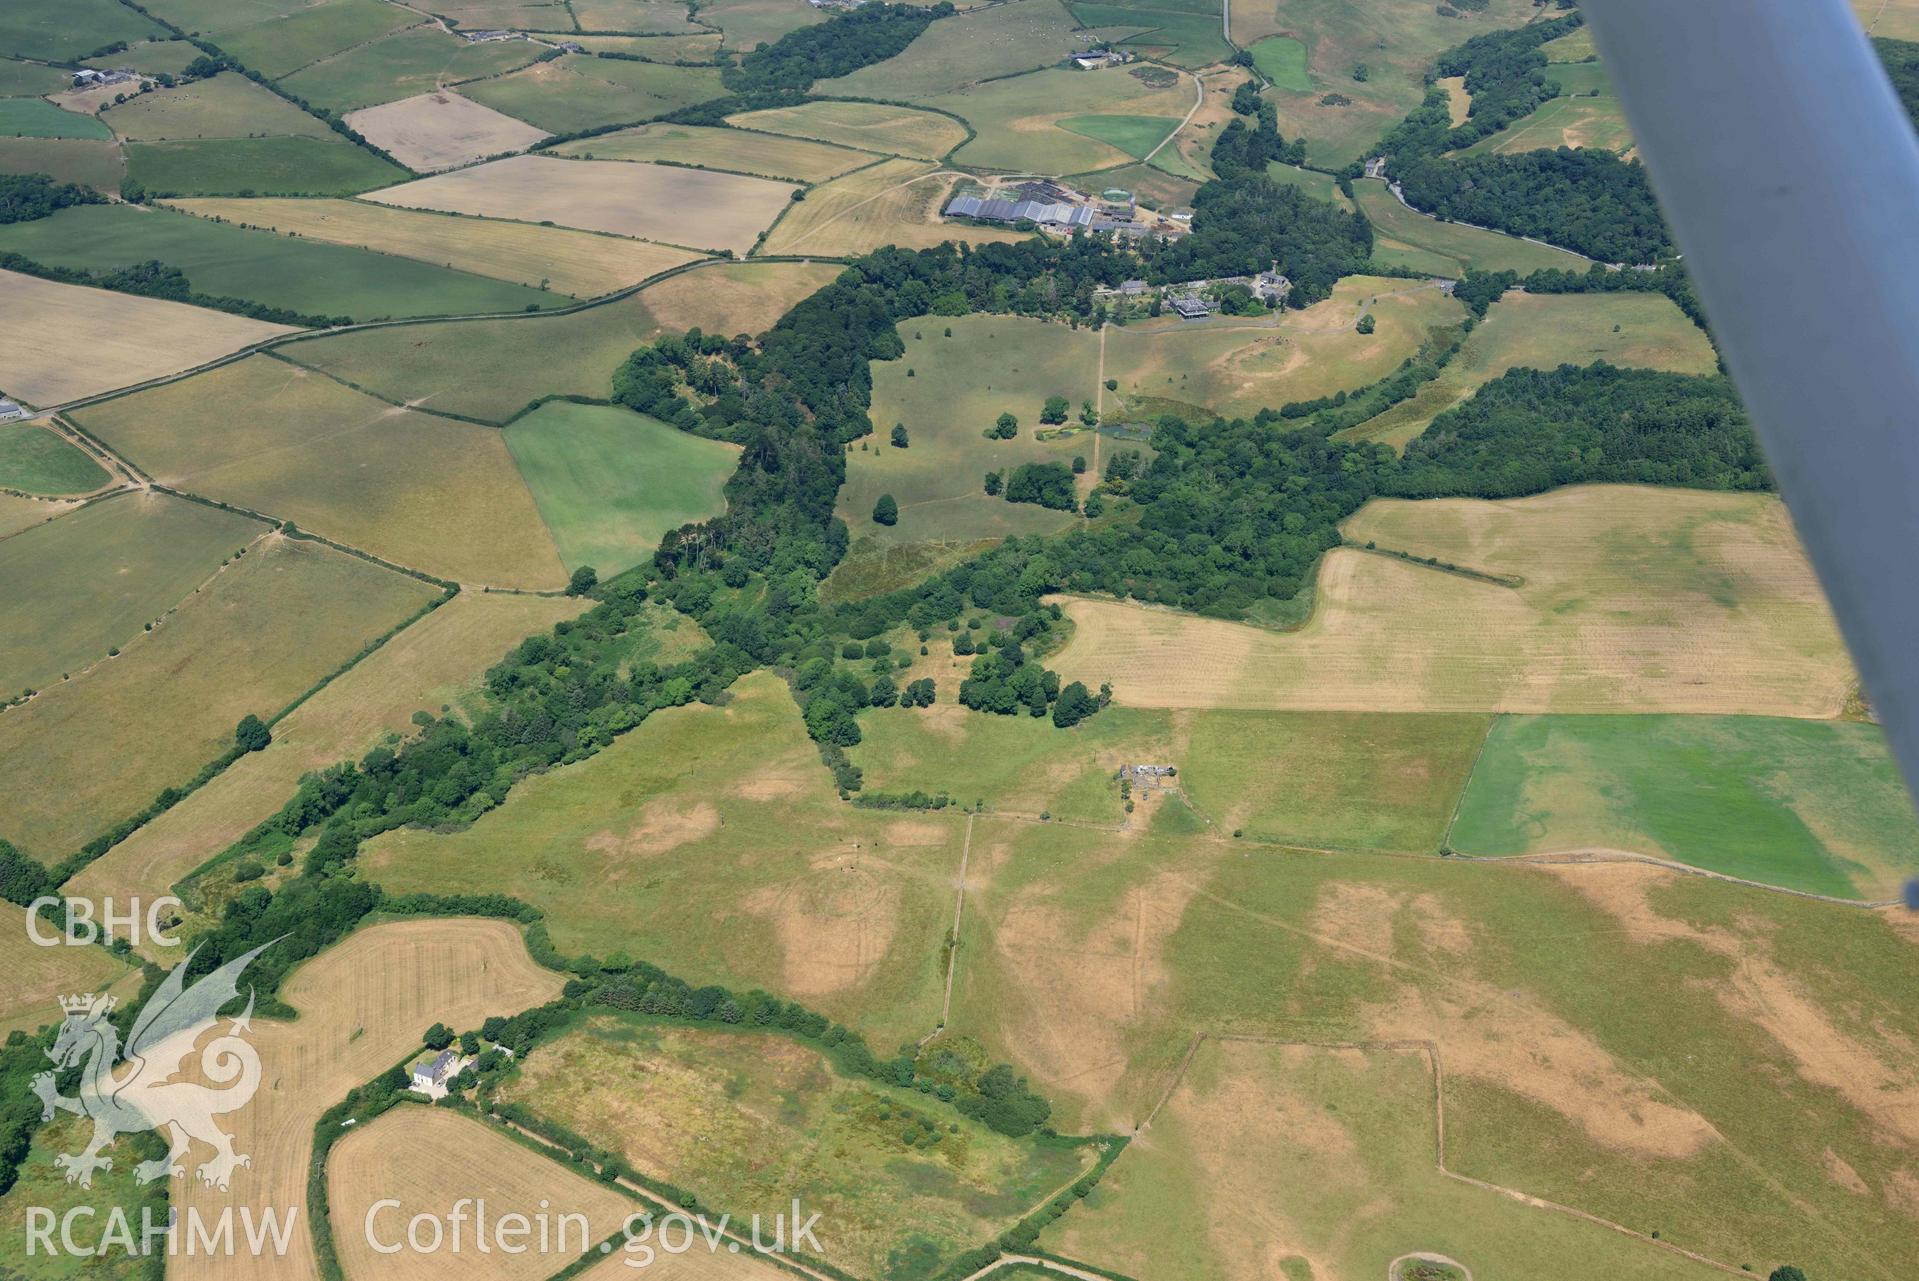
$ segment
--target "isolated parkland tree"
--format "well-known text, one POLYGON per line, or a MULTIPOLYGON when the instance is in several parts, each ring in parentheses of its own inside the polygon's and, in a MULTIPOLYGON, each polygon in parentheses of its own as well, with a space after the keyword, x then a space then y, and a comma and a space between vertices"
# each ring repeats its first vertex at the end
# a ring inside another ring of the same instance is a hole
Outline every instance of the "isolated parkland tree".
POLYGON ((894 497, 889 494, 882 494, 876 503, 872 516, 875 523, 885 526, 896 526, 898 519, 898 508, 894 497))
POLYGON ((889 437, 890 443, 893 447, 905 449, 909 447, 909 438, 907 430, 903 423, 896 423, 892 429, 889 437))
POLYGON ((1017 417, 1010 412, 1003 412, 998 418, 993 429, 989 434, 993 439, 1012 439, 1017 435, 1019 423, 1017 417))
POLYGON ((1064 395, 1048 396, 1044 404, 1040 418, 1042 424, 1057 425, 1065 422, 1069 409, 1069 402, 1064 395))

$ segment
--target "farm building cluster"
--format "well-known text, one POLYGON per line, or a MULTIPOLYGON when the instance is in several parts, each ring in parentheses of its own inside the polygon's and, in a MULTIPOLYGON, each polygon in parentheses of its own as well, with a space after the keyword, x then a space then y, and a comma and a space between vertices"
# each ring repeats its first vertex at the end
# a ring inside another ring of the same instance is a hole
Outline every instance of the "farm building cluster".
POLYGON ((943 209, 944 216, 1002 224, 1024 224, 1063 234, 1083 232, 1139 237, 1154 234, 1171 237, 1186 233, 1190 219, 1179 221, 1176 216, 1163 217, 1140 207, 1130 191, 1115 189, 1094 196, 1049 180, 1032 180, 993 192, 956 194, 943 209))
POLYGON ((72 72, 72 86, 76 89, 91 89, 108 87, 113 85, 137 83, 140 78, 137 72, 130 68, 99 69, 81 68, 72 72))
POLYGON ((1128 63, 1134 60, 1135 55, 1129 52, 1106 47, 1098 47, 1071 55, 1070 61, 1074 67, 1080 70, 1095 70, 1128 63))
POLYGON ((1097 290, 1095 296, 1107 301, 1150 308, 1155 301, 1185 320, 1201 320, 1221 309, 1219 304, 1236 288, 1243 288, 1252 299, 1265 306, 1275 308, 1283 305, 1292 288, 1289 278, 1279 272, 1275 268, 1255 275, 1203 279, 1156 286, 1141 280, 1128 280, 1114 288, 1097 290))

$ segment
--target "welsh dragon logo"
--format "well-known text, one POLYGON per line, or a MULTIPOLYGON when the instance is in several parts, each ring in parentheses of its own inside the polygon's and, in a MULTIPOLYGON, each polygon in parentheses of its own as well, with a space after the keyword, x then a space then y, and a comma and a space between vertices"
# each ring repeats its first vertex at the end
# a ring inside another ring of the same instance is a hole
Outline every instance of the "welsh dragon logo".
POLYGON ((214 1119, 249 1103, 262 1081, 258 1053, 246 1038, 255 1001, 250 990, 245 1009, 199 1052, 198 1075, 214 1085, 175 1079, 203 1033, 216 1024, 220 1008, 238 997, 239 976, 268 943, 226 963, 188 988, 184 981, 193 957, 176 966, 138 1014, 123 1046, 108 1017, 116 999, 101 993, 59 998, 65 1016, 49 1054, 57 1068, 35 1075, 32 1088, 43 1104, 42 1121, 51 1120, 56 1109, 91 1118, 95 1128, 83 1151, 54 1158, 69 1182, 90 1188, 94 1172, 112 1168, 102 1151, 120 1133, 165 1129, 170 1143, 166 1157, 138 1163, 134 1172, 141 1183, 184 1174, 182 1161, 195 1139, 213 1148, 213 1158, 196 1168, 206 1185, 225 1190, 236 1167, 250 1166, 250 1158, 235 1151, 232 1139, 214 1119), (84 1064, 76 1098, 60 1095, 56 1083, 57 1071, 84 1064))

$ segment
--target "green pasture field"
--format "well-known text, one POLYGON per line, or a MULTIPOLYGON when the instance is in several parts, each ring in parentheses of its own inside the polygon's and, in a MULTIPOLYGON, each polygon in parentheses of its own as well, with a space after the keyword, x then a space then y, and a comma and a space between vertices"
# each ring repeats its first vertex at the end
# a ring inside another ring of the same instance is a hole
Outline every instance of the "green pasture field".
POLYGON ((170 74, 177 76, 196 59, 202 55, 202 51, 188 40, 176 39, 159 39, 133 45, 128 50, 87 60, 86 65, 104 68, 129 67, 148 75, 170 74))
POLYGON ((1423 100, 1427 88, 1425 77, 1437 55, 1475 36, 1502 28, 1522 26, 1538 12, 1529 0, 1494 0, 1478 11, 1415 0, 1260 0, 1230 6, 1233 43, 1253 50, 1256 58, 1268 37, 1291 37, 1307 47, 1302 81, 1295 70, 1266 96, 1277 106, 1279 131, 1286 137, 1306 139, 1308 164, 1334 170, 1368 156, 1381 138, 1423 100), (1363 64, 1369 73, 1364 81, 1354 79, 1354 69, 1363 64))
POLYGON ((720 27, 723 32, 723 49, 746 51, 777 40, 789 32, 825 20, 827 15, 809 5, 796 5, 783 0, 716 0, 700 6, 699 15, 702 22, 720 27))
POLYGON ((1055 65, 1079 47, 1073 34, 1077 24, 1061 0, 1012 0, 935 22, 900 54, 844 76, 815 83, 814 92, 822 95, 920 102, 984 81, 1055 65))
POLYGON ((398 408, 283 360, 257 355, 186 379, 88 408, 77 419, 162 483, 262 511, 404 566, 465 583, 539 589, 563 586, 567 573, 498 430, 398 408))
MULTIPOLYGON (((1077 180, 1088 185, 1117 187, 1131 191, 1143 205, 1163 211, 1190 205, 1198 189, 1198 183, 1166 172, 1156 165, 1135 164, 1090 175, 1079 175, 1077 180)), ((1155 158, 1156 162, 1173 149, 1168 148, 1155 158)))
POLYGON ((1175 3, 1131 4, 1122 2, 1105 4, 1077 3, 1070 7, 1083 25, 1098 28, 1147 28, 1139 34, 1129 35, 1117 42, 1121 47, 1137 49, 1157 59, 1180 67, 1197 68, 1226 60, 1232 51, 1223 38, 1221 13, 1209 0, 1197 0, 1188 7, 1175 3))
POLYGON ((650 558, 666 531, 716 515, 726 509, 722 489, 738 466, 739 447, 698 437, 622 408, 555 401, 511 423, 504 437, 569 570, 590 564, 603 579, 650 558))
POLYGON ((327 0, 305 8, 291 7, 291 13, 240 27, 222 27, 217 36, 219 46, 248 68, 277 80, 331 55, 376 40, 396 30, 417 25, 425 19, 419 13, 372 0, 327 0))
POLYGON ((1561 96, 1549 100, 1532 113, 1499 132, 1480 140, 1460 154, 1506 154, 1561 147, 1590 147, 1622 153, 1632 149, 1634 139, 1605 67, 1596 62, 1549 66, 1546 76, 1563 90, 1561 96))
POLYGON ((397 316, 518 311, 564 305, 572 300, 524 286, 393 255, 219 223, 181 213, 115 204, 76 206, 42 219, 0 226, 0 251, 11 251, 48 265, 102 271, 155 259, 182 270, 195 290, 323 316, 350 316, 359 321, 397 316))
POLYGON ((63 90, 71 87, 70 74, 55 67, 0 57, 0 95, 21 95, 31 97, 63 90))
POLYGON ((1176 140, 1152 155, 1149 167, 1161 171, 1172 178, 1196 185, 1209 181, 1213 175, 1190 158, 1180 148, 1176 140))
POLYGON ((677 33, 700 29, 690 22, 687 5, 680 0, 571 0, 567 7, 573 13, 580 30, 585 32, 658 33, 677 33))
POLYGON ((121 149, 115 142, 80 139, 11 138, 0 136, 0 173, 44 173, 61 182, 73 182, 117 195, 125 170, 121 149))
POLYGON ((840 269, 834 264, 746 263, 699 267, 619 300, 567 315, 427 324, 328 336, 278 347, 279 354, 389 398, 500 424, 543 395, 611 396, 613 373, 631 352, 669 327, 679 331, 694 326, 725 335, 762 332, 801 299, 831 281, 840 269))
POLYGON ((509 893, 540 906, 556 945, 568 953, 631 951, 641 938, 649 960, 694 982, 779 991, 861 1031, 874 1045, 893 1046, 929 1031, 938 1020, 943 978, 942 941, 951 922, 964 825, 956 816, 867 813, 840 803, 783 681, 761 672, 735 683, 729 705, 662 710, 585 761, 527 779, 500 807, 460 833, 399 830, 372 840, 360 859, 364 875, 394 891, 509 893))
POLYGON ((1281 1259, 1281 1269, 1266 1275, 1387 1277, 1392 1260, 1417 1250, 1455 1258, 1481 1276, 1545 1276, 1587 1281, 1623 1275, 1662 1281, 1704 1281, 1717 1274, 1708 1266, 1580 1220, 1527 1207, 1494 1192, 1447 1179, 1436 1166, 1432 1067, 1426 1055, 1412 1046, 1357 1051, 1212 1040, 1202 1046, 1153 1130, 1153 1139, 1124 1153, 1082 1208, 1055 1224, 1042 1240, 1051 1248, 1129 1272, 1180 1281, 1220 1281, 1244 1275, 1252 1258, 1281 1259), (1251 1241, 1226 1224, 1261 1223, 1261 1240, 1251 1241))
POLYGON ((1456 849, 1473 854, 1516 854, 1589 847, 1614 848, 1656 855, 1745 879, 1844 898, 1890 899, 1919 867, 1919 822, 1877 725, 1760 717, 1625 716, 1501 717, 1488 740, 1452 833, 1456 849))
MULTIPOLYGON (((1059 127, 1094 139, 1119 150, 1136 159, 1143 159, 1163 142, 1180 124, 1179 118, 1119 115, 1090 115, 1063 119, 1058 122, 1059 127)), ((1200 177, 1190 172, 1179 176, 1200 177)))
POLYGON ((1310 197, 1330 203, 1349 211, 1354 208, 1353 202, 1347 199, 1332 175, 1275 162, 1268 163, 1267 176, 1280 184, 1298 187, 1310 197))
MULTIPOLYGON (((0 617, 0 690, 8 697, 28 688, 45 688, 107 656, 109 648, 123 645, 201 586, 228 559, 267 530, 261 522, 199 504, 149 493, 117 496, 85 507, 0 542, 0 590, 12 604, 0 617)), ((107 477, 75 448, 40 428, 32 433, 50 437, 97 474, 96 486, 107 477)), ((9 428, 0 442, 28 433, 9 428)))
POLYGON ((1487 271, 1512 270, 1525 274, 1538 269, 1585 271, 1591 261, 1569 251, 1532 243, 1512 236, 1455 223, 1441 222, 1404 207, 1381 180, 1358 180, 1354 184, 1357 203, 1373 225, 1376 237, 1374 259, 1382 264, 1456 278, 1471 270, 1487 271))
POLYGON ((307 6, 304 0, 153 0, 146 6, 158 17, 192 33, 213 35, 280 18, 307 6))
MULTIPOLYGON (((1902 1093, 1897 1065, 1919 1026, 1909 995, 1919 967, 1899 921, 1852 908, 1643 867, 1598 864, 1556 868, 1355 854, 1301 855, 1215 840, 1177 839, 984 817, 975 820, 950 1032, 974 1036, 1052 1096, 1058 1129, 1132 1130, 1166 1090, 1197 1031, 1328 1041, 1434 1039, 1447 1065, 1448 1168, 1572 1206, 1760 1273, 1790 1258, 1814 1276, 1876 1275, 1879 1262, 1910 1257, 1910 1217, 1855 1191, 1901 1163, 1902 1093), (1808 1234, 1784 1207, 1794 1203, 1847 1229, 1808 1234), (1805 1029, 1780 1022, 1773 1009, 1819 1012, 1805 1029)), ((1121 1240, 1100 1192, 1045 1238, 1053 1248, 1134 1275, 1167 1275, 1147 1257, 1096 1249, 1121 1240)), ((1332 1116, 1241 1093, 1234 1118, 1279 1126, 1332 1116)), ((1644 1269, 1571 1249, 1546 1276, 1641 1276, 1644 1269)), ((1248 1183, 1176 1148, 1187 1178, 1216 1192, 1248 1183)), ((1196 1259, 1239 1237, 1237 1213, 1192 1247, 1196 1259)), ((1163 1111, 1149 1143, 1121 1157, 1114 1173, 1163 1142, 1163 1111)), ((1665 1257, 1613 1234, 1599 1234, 1647 1262, 1665 1257)), ((1247 1161, 1264 1160, 1268 1143, 1243 1143, 1247 1161)), ((1432 1158, 1430 1127, 1419 1132, 1426 1170, 1432 1158)), ((1561 1216, 1530 1209, 1543 1233, 1561 1216)), ((1289 1203, 1275 1194, 1263 1203, 1276 1215, 1289 1203)))
POLYGON ((875 162, 871 153, 799 138, 776 136, 747 130, 676 124, 656 123, 559 145, 553 153, 590 159, 644 162, 663 161, 814 184, 875 162))
POLYGON ((0 136, 59 139, 110 139, 113 135, 111 130, 95 117, 67 111, 41 98, 0 98, 0 136))
POLYGON ((1271 36, 1261 40, 1252 47, 1255 69, 1278 89, 1305 93, 1313 87, 1307 70, 1308 50, 1300 40, 1285 36, 1271 36))
POLYGON ((80 57, 115 41, 133 42, 167 34, 157 24, 116 0, 10 0, 0 11, 0 54, 39 60, 64 60, 80 57))
POLYGON ((81 495, 99 488, 110 479, 109 473, 84 452, 50 429, 22 424, 17 427, 0 426, 0 487, 46 496, 81 495))
POLYGON ((966 140, 966 126, 949 117, 936 113, 882 104, 824 101, 809 101, 790 107, 768 109, 729 116, 726 122, 737 127, 828 142, 883 154, 895 154, 931 160, 940 158, 966 140))
POLYGON ((933 677, 942 699, 931 709, 868 709, 858 716, 863 740, 848 753, 864 773, 866 790, 877 793, 923 792, 948 795, 960 806, 983 801, 990 810, 1031 816, 1046 812, 1061 820, 1115 824, 1124 818, 1116 775, 1122 763, 1179 757, 1172 716, 1160 711, 1110 707, 1071 730, 1057 729, 1048 718, 991 715, 969 711, 957 703, 958 686, 974 660, 952 655, 944 632, 936 633, 933 657, 920 660, 906 678, 933 677))
POLYGON ((514 73, 463 86, 462 95, 552 133, 568 133, 615 124, 643 122, 718 96, 723 92, 717 67, 687 67, 570 55, 550 62, 538 63, 514 73))
POLYGON ((249 712, 267 719, 436 596, 438 588, 310 541, 276 537, 246 554, 181 603, 152 633, 134 633, 120 653, 0 716, 0 766, 10 783, 3 835, 31 855, 55 862, 153 800, 164 787, 183 785, 231 744, 235 724, 249 712))
POLYGON ((354 194, 405 180, 407 173, 370 152, 341 138, 274 137, 259 139, 231 139, 127 144, 124 149, 129 175, 157 195, 293 195, 326 196, 354 194))
MULTIPOLYGON (((712 61, 717 59, 723 39, 720 32, 701 31, 684 34, 643 36, 575 34, 571 39, 593 53, 628 53, 649 61, 662 62, 687 61, 691 62, 712 61)), ((790 12, 788 5, 779 4, 781 14, 790 12)), ((808 5, 808 13, 817 13, 808 5)))
POLYGON ((503 74, 530 63, 544 48, 523 40, 473 45, 430 24, 397 32, 373 43, 352 48, 309 65, 281 80, 284 88, 311 103, 342 113, 412 96, 438 87, 503 74))
POLYGON ((1094 1150, 1056 1141, 1010 1139, 913 1090, 842 1077, 819 1050, 776 1033, 686 1028, 634 1015, 601 1014, 576 1023, 562 1038, 539 1049, 502 1089, 502 1096, 579 1132, 592 1132, 646 1173, 694 1192, 703 1203, 744 1219, 789 1208, 792 1188, 805 1187, 808 1209, 835 1227, 821 1236, 825 1260, 860 1276, 903 1280, 935 1275, 942 1263, 998 1234, 1089 1168, 1094 1150))
MULTIPOLYGON (((1597 51, 1590 26, 1582 26, 1571 33, 1541 45, 1540 49, 1552 64, 1575 64, 1597 58, 1597 51)), ((1867 0, 1876 6, 1880 0, 1867 0)))
MULTIPOLYGON (((86 1223, 104 1231, 111 1215, 123 1211, 138 1241, 143 1203, 157 1222, 164 1222, 167 1213, 165 1195, 135 1181, 134 1165, 143 1158, 123 1136, 104 1149, 113 1165, 95 1176, 94 1186, 84 1189, 70 1182, 55 1162, 56 1155, 81 1152, 92 1131, 87 1117, 60 1115, 35 1132, 20 1164, 18 1181, 0 1198, 0 1251, 16 1262, 8 1267, 19 1281, 141 1281, 148 1275, 145 1261, 133 1252, 110 1248, 88 1258, 29 1239, 33 1211, 50 1211, 56 1220, 77 1210, 72 1222, 76 1244, 88 1244, 86 1223)), ((50 1000, 46 1007, 58 1013, 50 1000)))
POLYGON ((335 137, 326 124, 236 72, 224 72, 211 78, 145 93, 104 111, 99 120, 125 141, 136 142, 240 138, 286 135, 330 140, 335 137))
POLYGON ((1305 846, 1431 853, 1439 849, 1447 823, 1491 719, 1483 715, 1334 712, 1255 712, 1212 710, 1194 714, 1180 759, 1180 786, 1195 806, 1225 832, 1242 830, 1251 838, 1305 846))
POLYGON ((1380 441, 1399 449, 1426 430, 1436 416, 1468 399, 1480 386, 1514 368, 1553 369, 1564 363, 1584 366, 1602 360, 1624 368, 1648 368, 1703 375, 1716 369, 1717 358, 1709 338, 1663 295, 1629 293, 1574 295, 1532 295, 1514 291, 1495 304, 1441 373, 1412 398, 1340 434, 1341 438, 1380 441))
POLYGON ((1131 68, 1112 68, 1093 73, 1053 69, 981 84, 926 100, 926 104, 958 115, 970 122, 979 135, 954 153, 956 163, 1021 172, 1074 173, 1123 164, 1131 157, 1124 151, 1059 127, 1062 120, 1093 115, 1183 117, 1194 101, 1187 83, 1156 90, 1132 75, 1131 68))
POLYGON ((1045 399, 1057 393, 1070 401, 1068 426, 1075 426, 1082 401, 1096 397, 1099 337, 1091 331, 1016 317, 977 315, 951 318, 929 317, 901 323, 906 355, 873 365, 872 435, 850 449, 839 509, 854 535, 891 543, 968 539, 1058 531, 1075 517, 1030 504, 1015 504, 983 493, 983 474, 1032 461, 1068 462, 1077 454, 1092 460, 1094 437, 1089 431, 1042 442, 1036 436, 1045 399), (876 501, 884 493, 892 494, 901 510, 897 526, 877 526, 870 517, 876 501), (1020 421, 1018 436, 1008 441, 985 437, 1001 412, 1012 412, 1020 421), (903 450, 887 443, 893 424, 905 423, 911 443, 903 450))

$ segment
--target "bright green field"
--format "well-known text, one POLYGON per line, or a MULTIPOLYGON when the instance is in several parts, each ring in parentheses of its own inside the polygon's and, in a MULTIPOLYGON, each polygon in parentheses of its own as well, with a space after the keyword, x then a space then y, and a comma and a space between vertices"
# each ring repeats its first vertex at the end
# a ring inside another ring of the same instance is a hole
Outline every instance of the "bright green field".
POLYGON ((260 522, 199 504, 150 494, 134 494, 95 503, 0 542, 0 595, 12 603, 0 615, 0 690, 10 696, 25 688, 43 688, 103 657, 182 600, 266 528, 260 522))
POLYGON ((555 401, 510 424, 504 437, 569 570, 590 564, 605 578, 649 558, 667 531, 724 511, 723 487, 736 468, 739 451, 735 446, 698 437, 622 408, 555 401))
POLYGON ((1059 393, 1069 399, 1069 425, 1074 424, 1082 402, 1096 395, 1099 337, 1088 330, 1015 317, 976 315, 952 318, 927 317, 901 324, 906 353, 900 360, 874 363, 872 415, 876 433, 851 447, 839 509, 856 538, 871 535, 886 543, 978 538, 1053 531, 1066 526, 1074 517, 1029 504, 1013 504, 983 493, 983 474, 1031 461, 1069 462, 1076 455, 1092 458, 1094 438, 1089 432, 1044 442, 1035 438, 1046 397, 1059 393), (901 510, 897 525, 882 528, 870 519, 876 501, 884 493, 892 494, 901 510), (1012 412, 1021 424, 1017 436, 1007 441, 984 436, 1001 412, 1012 412), (886 443, 894 423, 905 423, 911 443, 903 450, 886 443))
POLYGON ((500 74, 530 63, 543 47, 524 41, 471 44, 440 29, 436 24, 404 30, 368 45, 353 48, 313 64, 284 78, 282 87, 316 105, 342 113, 415 95, 438 86, 500 74))
POLYGON ((1274 181, 1299 188, 1313 198, 1328 202, 1350 211, 1353 206, 1340 189, 1336 179, 1331 175, 1271 161, 1266 172, 1274 181))
POLYGON ((463 95, 552 133, 569 133, 608 125, 639 123, 721 95, 719 68, 678 66, 570 55, 554 61, 539 63, 508 75, 470 84, 462 89, 463 95))
POLYGON ((899 55, 841 77, 816 83, 814 92, 825 96, 869 98, 917 102, 987 80, 1054 65, 1077 46, 1073 38, 1074 20, 1060 0, 1016 0, 935 22, 899 55))
POLYGON ((1382 264, 1456 278, 1471 270, 1489 271, 1512 270, 1525 274, 1538 269, 1586 270, 1590 261, 1567 251, 1531 243, 1512 236, 1453 223, 1440 222, 1404 207, 1381 181, 1361 180, 1354 183, 1357 203, 1373 225, 1376 237, 1374 258, 1382 264))
MULTIPOLYGON (((873 1044, 891 1046, 922 1035, 938 1021, 943 973, 941 946, 951 919, 965 823, 955 816, 869 813, 840 802, 784 682, 768 672, 737 681, 727 707, 691 706, 660 711, 589 759, 525 780, 497 808, 460 833, 397 830, 370 841, 360 863, 366 876, 393 891, 512 893, 543 908, 556 945, 568 953, 634 951, 688 980, 783 992, 865 1033, 873 1044)), ((631 658, 655 657, 643 646, 631 658)))
POLYGON ((1616 848, 1653 854, 1745 879, 1846 898, 1894 898, 1902 879, 1919 870, 1919 825, 1879 727, 1864 724, 1753 717, 1511 716, 1497 721, 1462 803, 1451 841, 1462 853, 1511 854, 1589 847, 1616 848))
POLYGON ((388 33, 420 23, 421 13, 371 0, 328 0, 310 7, 279 6, 293 11, 287 17, 271 19, 236 28, 222 28, 217 39, 219 46, 249 68, 275 80, 331 55, 375 40, 388 33))
POLYGON ((30 97, 60 91, 70 87, 70 75, 57 68, 12 59, 0 58, 0 95, 10 96, 17 95, 30 97))
POLYGON ((230 139, 129 144, 124 148, 130 175, 155 195, 297 195, 320 196, 349 195, 405 180, 406 172, 356 145, 337 138, 274 137, 261 139, 230 139))
POLYGON ((125 205, 90 205, 70 208, 43 219, 0 226, 0 250, 16 252, 46 265, 104 270, 156 259, 182 270, 196 291, 218 296, 230 296, 311 314, 366 320, 394 316, 520 311, 530 305, 545 308, 571 301, 554 294, 406 258, 234 226, 169 211, 139 209, 125 205))
POLYGON ((1131 48, 1177 66, 1197 68, 1225 60, 1232 51, 1224 42, 1221 13, 1209 0, 1194 0, 1190 7, 1176 3, 1140 4, 1073 4, 1073 13, 1085 27, 1147 29, 1143 33, 1116 42, 1123 47, 1131 48))
POLYGON ((125 51, 88 60, 87 65, 105 68, 128 67, 149 75, 167 74, 178 75, 196 59, 202 55, 202 51, 189 41, 180 39, 160 39, 132 45, 125 51))
POLYGON ((8 0, 0 9, 0 53, 39 60, 69 59, 83 56, 109 43, 123 40, 129 43, 151 37, 163 37, 166 33, 150 20, 114 0, 8 0))
POLYGON ((117 193, 124 173, 124 165, 119 146, 112 142, 84 139, 0 138, 0 173, 44 173, 61 182, 74 182, 106 192, 117 193))
POLYGON ((1313 87, 1307 71, 1308 52, 1305 45, 1293 37, 1273 36, 1261 40, 1252 47, 1255 68, 1277 88, 1304 93, 1313 87))
MULTIPOLYGON (((719 26, 724 33, 723 46, 729 50, 750 50, 763 43, 770 43, 791 31, 823 21, 827 15, 809 5, 795 5, 779 0, 715 0, 701 6, 699 12, 702 22, 719 26)), ((649 22, 647 29, 652 30, 659 24, 649 22)), ((670 11, 671 6, 661 5, 661 9, 670 11)))
POLYGON ((40 427, 0 427, 0 487, 53 496, 85 494, 104 485, 110 476, 92 458, 54 432, 40 427))
POLYGON ((1179 118, 1115 115, 1090 115, 1063 119, 1058 122, 1059 127, 1089 137, 1125 152, 1134 159, 1145 159, 1180 123, 1179 118))
POLYGON ((564 1036, 540 1048, 502 1089, 502 1096, 621 1151, 645 1173, 696 1193, 702 1203, 743 1218, 790 1209, 791 1188, 805 1188, 806 1206, 822 1215, 820 1246, 826 1260, 862 1277, 915 1281, 937 1274, 942 1263, 1000 1232, 1090 1166, 1093 1150, 1029 1139, 1011 1140, 915 1091, 840 1076, 817 1049, 776 1034, 663 1025, 642 1016, 599 1015, 576 1023, 564 1036))
POLYGON ((100 139, 112 138, 112 131, 95 117, 67 111, 41 98, 0 98, 0 135, 20 137, 100 139))

